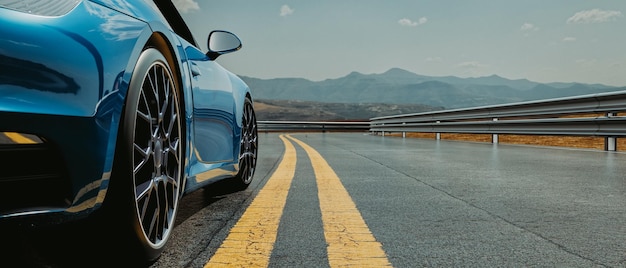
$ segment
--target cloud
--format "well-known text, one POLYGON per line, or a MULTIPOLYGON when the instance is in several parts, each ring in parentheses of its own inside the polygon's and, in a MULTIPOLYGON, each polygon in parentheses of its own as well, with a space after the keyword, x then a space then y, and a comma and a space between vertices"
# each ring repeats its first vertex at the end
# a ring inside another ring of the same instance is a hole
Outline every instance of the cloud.
POLYGON ((477 61, 470 61, 466 62, 463 62, 456 64, 456 68, 460 69, 461 74, 467 76, 475 76, 484 75, 485 70, 489 67, 488 65, 481 63, 477 61))
POLYGON ((566 42, 573 42, 577 40, 575 37, 566 37, 561 41, 566 42))
POLYGON ((531 23, 524 23, 520 28, 520 29, 524 34, 525 37, 529 37, 532 32, 534 32, 539 31, 539 27, 538 27, 531 23))
POLYGON ((463 62, 456 65, 458 68, 467 69, 478 69, 487 67, 487 65, 481 63, 476 61, 471 61, 467 62, 463 62))
POLYGON ((407 18, 400 19, 398 22, 400 25, 405 26, 414 27, 427 23, 428 19, 426 17, 422 17, 417 21, 413 21, 407 18))
POLYGON ((283 5, 280 10, 280 16, 285 16, 292 15, 294 13, 294 9, 291 8, 287 5, 283 5))
POLYGON ((532 31, 536 31, 540 29, 533 24, 529 23, 525 23, 521 26, 520 30, 525 32, 532 31))
POLYGON ((586 10, 578 12, 571 17, 567 19, 566 24, 580 24, 599 23, 611 21, 617 19, 618 17, 622 17, 621 11, 607 10, 594 9, 590 10, 586 10))
POLYGON ((195 0, 173 0, 174 5, 176 6, 181 13, 187 13, 194 10, 199 10, 200 8, 198 4, 195 0))

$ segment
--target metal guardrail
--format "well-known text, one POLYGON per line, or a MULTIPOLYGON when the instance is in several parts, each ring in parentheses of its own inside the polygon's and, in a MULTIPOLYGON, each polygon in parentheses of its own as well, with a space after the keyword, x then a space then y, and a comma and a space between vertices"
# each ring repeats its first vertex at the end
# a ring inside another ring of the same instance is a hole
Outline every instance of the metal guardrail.
POLYGON ((626 136, 626 117, 597 117, 595 118, 579 118, 547 119, 518 120, 479 121, 457 122, 425 123, 409 123, 395 126, 389 125, 371 127, 369 131, 376 132, 420 132, 443 133, 461 133, 484 134, 516 134, 539 135, 559 135, 582 136, 612 136, 610 137, 626 136))
POLYGON ((606 150, 616 150, 616 137, 626 137, 626 117, 614 115, 621 112, 626 112, 626 91, 613 92, 517 103, 500 105, 485 106, 473 108, 459 109, 381 117, 370 119, 370 131, 376 133, 395 132, 464 133, 477 134, 492 134, 497 144, 497 134, 548 135, 585 136, 599 136, 606 137, 606 150), (574 117, 582 114, 604 114, 597 117, 574 117), (568 116, 568 118, 559 118, 559 116, 568 116))
POLYGON ((500 105, 485 106, 473 108, 457 109, 431 112, 408 114, 373 118, 369 121, 376 125, 387 123, 418 122, 472 119, 479 119, 509 117, 524 117, 539 116, 544 117, 552 115, 584 114, 617 112, 626 110, 626 91, 612 92, 560 98, 544 100, 523 102, 500 105))
POLYGON ((338 122, 330 121, 325 122, 321 121, 314 122, 312 121, 257 121, 259 131, 319 131, 323 132, 328 131, 362 131, 367 132, 370 128, 370 122, 366 121, 352 121, 348 122, 336 121, 338 122))

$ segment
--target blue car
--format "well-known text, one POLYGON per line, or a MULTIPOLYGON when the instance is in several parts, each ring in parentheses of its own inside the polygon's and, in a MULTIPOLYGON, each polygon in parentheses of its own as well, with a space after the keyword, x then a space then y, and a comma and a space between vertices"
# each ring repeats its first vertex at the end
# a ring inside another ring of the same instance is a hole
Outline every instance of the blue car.
POLYGON ((124 244, 121 251, 140 261, 153 261, 160 256, 172 232, 181 197, 218 181, 230 183, 237 190, 244 190, 253 179, 258 153, 257 125, 250 89, 238 76, 228 71, 215 61, 219 56, 241 49, 240 39, 228 31, 212 31, 208 37, 208 52, 202 51, 174 5, 168 0, 22 0, 0 0, 0 203, 0 223, 21 227, 61 224, 80 219, 97 218, 101 238, 124 244))

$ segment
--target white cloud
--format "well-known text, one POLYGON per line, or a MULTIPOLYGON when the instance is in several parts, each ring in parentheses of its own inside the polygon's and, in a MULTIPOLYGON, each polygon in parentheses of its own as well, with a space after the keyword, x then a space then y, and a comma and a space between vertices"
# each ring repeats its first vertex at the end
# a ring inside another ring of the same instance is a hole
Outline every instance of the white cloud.
POLYGON ((198 4, 195 0, 173 0, 172 2, 178 9, 181 13, 186 13, 195 10, 199 10, 200 8, 198 4))
POLYGON ((463 62, 456 65, 458 68, 469 69, 478 69, 487 67, 487 65, 481 63, 476 61, 471 61, 467 62, 463 62))
POLYGON ((425 17, 423 17, 416 21, 413 21, 407 18, 400 19, 398 22, 400 25, 405 26, 414 27, 427 23, 428 19, 425 17))
POLYGON ((477 61, 470 61, 466 62, 462 62, 457 64, 456 66, 460 71, 463 76, 467 76, 474 77, 484 75, 486 71, 489 66, 485 64, 481 63, 477 61))
POLYGON ((280 16, 285 16, 292 15, 294 13, 294 9, 293 9, 287 5, 283 5, 280 10, 280 16))
POLYGON ((622 16, 621 11, 607 10, 594 9, 590 10, 586 10, 578 12, 571 17, 567 19, 566 23, 571 24, 581 24, 596 23, 600 23, 614 20, 622 16))
POLYGON ((534 32, 539 31, 539 27, 538 27, 531 23, 524 23, 520 28, 520 29, 524 34, 525 37, 529 37, 533 31, 534 32))
POLYGON ((577 40, 575 37, 566 37, 561 41, 566 42, 573 42, 577 40))
POLYGON ((520 30, 527 32, 530 31, 536 31, 540 29, 533 24, 529 23, 525 23, 521 26, 520 30))

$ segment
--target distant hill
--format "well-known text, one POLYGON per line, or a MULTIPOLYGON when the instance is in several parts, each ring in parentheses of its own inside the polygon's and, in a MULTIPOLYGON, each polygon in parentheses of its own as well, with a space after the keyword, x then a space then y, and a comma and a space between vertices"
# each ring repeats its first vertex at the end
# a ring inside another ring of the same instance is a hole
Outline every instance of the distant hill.
POLYGON ((277 121, 284 120, 307 121, 366 121, 371 118, 375 117, 440 110, 443 107, 433 107, 416 104, 395 104, 373 103, 362 104, 352 103, 328 103, 287 100, 260 100, 256 99, 254 103, 257 119, 260 121, 277 121))
POLYGON ((470 78, 463 78, 451 76, 441 77, 424 76, 401 69, 395 68, 381 74, 363 74, 356 72, 351 73, 341 78, 324 80, 318 82, 300 78, 289 78, 261 79, 241 76, 250 87, 256 100, 266 100, 301 101, 323 103, 365 104, 375 103, 379 104, 414 105, 444 109, 462 108, 571 96, 622 90, 626 90, 626 87, 614 87, 596 84, 566 83, 540 83, 523 79, 513 80, 494 75, 486 77, 470 78))

